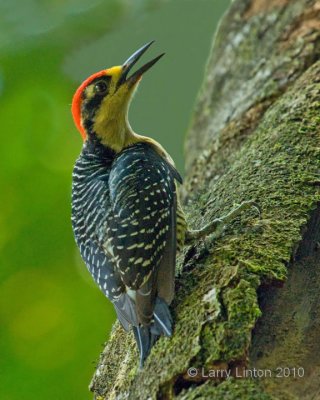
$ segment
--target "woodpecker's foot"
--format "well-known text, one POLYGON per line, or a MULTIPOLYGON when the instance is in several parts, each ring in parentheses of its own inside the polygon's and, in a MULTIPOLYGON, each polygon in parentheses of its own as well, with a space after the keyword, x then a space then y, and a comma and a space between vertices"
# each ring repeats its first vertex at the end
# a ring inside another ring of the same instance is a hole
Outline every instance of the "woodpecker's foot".
POLYGON ((241 213, 246 210, 250 208, 254 208, 258 213, 260 218, 261 212, 259 205, 254 201, 250 200, 243 202, 237 207, 224 216, 221 217, 214 220, 199 230, 188 230, 186 233, 185 244, 189 245, 196 241, 209 235, 211 239, 215 239, 219 237, 222 233, 227 225, 232 221, 241 213))

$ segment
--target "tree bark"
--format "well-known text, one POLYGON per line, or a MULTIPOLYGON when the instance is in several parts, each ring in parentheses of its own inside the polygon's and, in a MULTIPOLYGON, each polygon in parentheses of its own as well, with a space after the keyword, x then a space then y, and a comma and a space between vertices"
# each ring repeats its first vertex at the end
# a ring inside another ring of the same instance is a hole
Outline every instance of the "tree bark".
POLYGON ((320 124, 320 0, 235 0, 220 24, 208 62, 204 82, 198 98, 186 143, 186 178, 181 193, 191 228, 198 228, 227 212, 242 201, 254 199, 261 205, 262 215, 259 220, 254 210, 242 213, 209 248, 202 243, 185 248, 178 259, 175 300, 172 306, 175 329, 172 339, 161 338, 154 347, 142 370, 138 370, 138 355, 132 334, 126 335, 117 322, 102 354, 91 385, 96 399, 238 399, 320 399, 320 319, 319 302, 320 294, 320 124), (263 376, 250 380, 255 371, 263 376))

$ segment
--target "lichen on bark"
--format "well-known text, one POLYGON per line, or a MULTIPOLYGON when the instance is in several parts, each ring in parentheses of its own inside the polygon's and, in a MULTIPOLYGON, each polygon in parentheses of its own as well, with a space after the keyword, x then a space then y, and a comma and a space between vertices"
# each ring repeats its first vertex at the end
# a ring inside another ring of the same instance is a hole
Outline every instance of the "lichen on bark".
MULTIPOLYGON (((246 399, 284 399, 295 398, 288 388, 283 391, 267 382, 236 377, 236 368, 259 364, 259 349, 265 346, 259 340, 269 329, 259 330, 259 321, 264 321, 262 304, 275 289, 285 281, 311 214, 319 202, 320 140, 319 130, 320 108, 320 94, 319 29, 315 21, 320 13, 320 2, 306 0, 282 1, 236 0, 225 17, 216 36, 207 67, 206 76, 197 103, 187 142, 187 176, 182 192, 189 222, 195 229, 229 211, 234 205, 253 198, 261 205, 262 215, 260 220, 253 210, 246 212, 226 229, 223 235, 207 250, 202 243, 184 249, 178 260, 175 299, 171 308, 176 326, 172 339, 161 338, 154 347, 142 371, 138 370, 137 352, 132 335, 126 335, 116 322, 90 386, 97 398, 106 399, 246 399), (193 378, 186 373, 190 367, 208 370, 229 369, 233 379, 208 379, 199 373, 193 378)), ((271 365, 273 358, 260 357, 260 366, 271 365)), ((314 301, 315 294, 310 292, 309 299, 314 301)))

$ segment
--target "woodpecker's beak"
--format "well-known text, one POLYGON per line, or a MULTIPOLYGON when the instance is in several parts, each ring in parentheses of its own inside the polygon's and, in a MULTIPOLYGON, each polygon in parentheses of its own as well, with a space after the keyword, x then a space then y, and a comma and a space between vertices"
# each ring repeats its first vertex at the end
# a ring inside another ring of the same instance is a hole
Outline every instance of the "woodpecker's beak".
POLYGON ((163 53, 156 57, 152 60, 145 64, 135 72, 129 77, 127 77, 129 72, 136 63, 145 52, 152 44, 155 41, 151 41, 143 46, 129 57, 122 66, 122 73, 118 83, 119 86, 124 83, 132 85, 138 81, 146 71, 152 67, 165 53, 163 53))

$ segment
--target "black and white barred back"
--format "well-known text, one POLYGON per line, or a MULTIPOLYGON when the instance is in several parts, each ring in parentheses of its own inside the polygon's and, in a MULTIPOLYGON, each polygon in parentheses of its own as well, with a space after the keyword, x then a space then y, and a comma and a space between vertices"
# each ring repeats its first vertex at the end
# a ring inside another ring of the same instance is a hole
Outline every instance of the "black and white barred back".
MULTIPOLYGON (((127 148, 117 155, 101 146, 87 142, 74 167, 72 193, 72 222, 76 241, 82 256, 91 274, 101 289, 114 304, 120 321, 127 331, 131 325, 136 327, 148 324, 162 314, 163 319, 170 319, 161 302, 168 304, 172 301, 176 250, 177 246, 176 227, 177 202, 175 180, 182 181, 176 170, 161 157, 149 144, 139 143, 127 148)), ((155 334, 168 333, 170 324, 162 326, 160 317, 160 325, 153 327, 155 334)))

